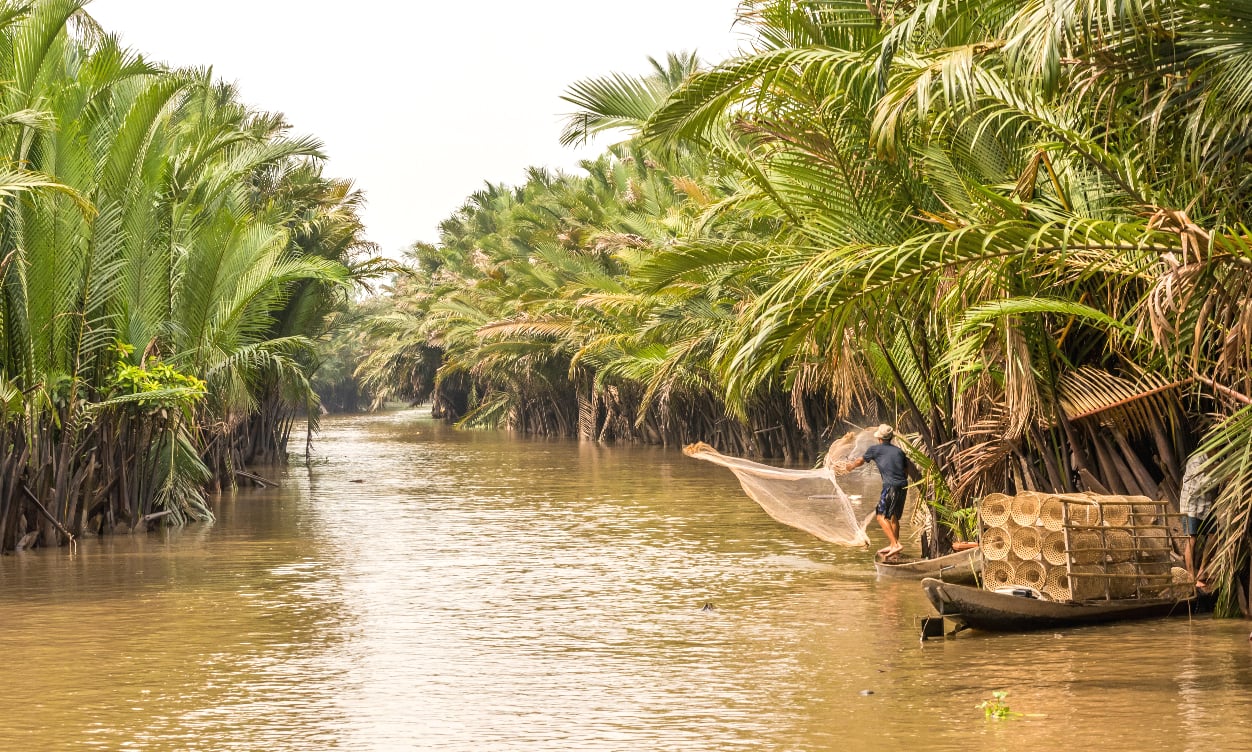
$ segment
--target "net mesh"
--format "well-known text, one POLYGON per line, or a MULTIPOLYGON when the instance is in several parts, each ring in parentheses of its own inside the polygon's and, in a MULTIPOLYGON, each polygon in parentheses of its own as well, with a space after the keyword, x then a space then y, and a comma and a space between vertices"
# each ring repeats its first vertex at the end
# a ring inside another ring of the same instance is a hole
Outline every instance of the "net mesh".
POLYGON ((782 524, 805 531, 825 541, 847 546, 868 546, 869 539, 855 512, 853 503, 836 481, 836 467, 846 469, 860 443, 855 434, 850 434, 831 447, 824 468, 813 470, 799 470, 778 468, 724 455, 702 442, 684 448, 685 455, 725 467, 735 474, 746 494, 760 505, 769 516, 782 524))

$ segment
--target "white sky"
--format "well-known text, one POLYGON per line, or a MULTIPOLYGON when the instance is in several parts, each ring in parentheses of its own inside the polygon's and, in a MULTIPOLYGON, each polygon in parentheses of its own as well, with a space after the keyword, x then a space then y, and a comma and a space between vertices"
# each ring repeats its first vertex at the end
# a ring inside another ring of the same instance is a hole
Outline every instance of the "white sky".
POLYGON ((370 237, 391 257, 415 241, 436 241, 436 226, 486 181, 518 183, 529 165, 575 168, 577 159, 595 154, 607 141, 581 153, 559 146, 560 115, 572 109, 558 97, 576 80, 617 72, 644 73, 648 56, 661 58, 670 51, 697 50, 705 61, 723 60, 741 46, 742 32, 732 29, 738 0, 465 0, 461 2, 362 0, 95 0, 86 8, 104 27, 150 58, 179 66, 212 65, 217 77, 236 82, 249 105, 285 114, 296 132, 322 138, 330 159, 326 174, 354 179, 370 201, 365 214, 370 237))

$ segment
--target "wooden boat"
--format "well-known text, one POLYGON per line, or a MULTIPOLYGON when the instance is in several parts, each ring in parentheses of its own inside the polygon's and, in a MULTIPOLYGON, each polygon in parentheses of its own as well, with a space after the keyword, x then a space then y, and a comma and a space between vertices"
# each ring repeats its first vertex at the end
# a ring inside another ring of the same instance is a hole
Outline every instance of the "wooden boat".
POLYGON ((933 578, 952 583, 976 583, 981 570, 982 560, 976 547, 932 559, 907 559, 884 561, 875 559, 875 569, 880 577, 919 580, 926 578, 933 578))
POLYGON ((966 627, 990 631, 1023 631, 1076 626, 1117 621, 1188 614, 1195 599, 1133 599, 1078 603, 1057 602, 989 591, 928 578, 922 581, 923 590, 940 615, 966 627))

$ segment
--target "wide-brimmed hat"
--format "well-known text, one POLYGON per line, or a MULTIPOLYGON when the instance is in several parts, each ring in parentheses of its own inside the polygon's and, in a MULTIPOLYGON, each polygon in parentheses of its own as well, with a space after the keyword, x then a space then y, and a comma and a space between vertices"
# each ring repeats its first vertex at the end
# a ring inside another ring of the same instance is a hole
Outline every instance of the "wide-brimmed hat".
POLYGON ((892 426, 886 424, 882 424, 874 432, 874 437, 881 440, 889 440, 893 438, 894 434, 894 430, 892 426))

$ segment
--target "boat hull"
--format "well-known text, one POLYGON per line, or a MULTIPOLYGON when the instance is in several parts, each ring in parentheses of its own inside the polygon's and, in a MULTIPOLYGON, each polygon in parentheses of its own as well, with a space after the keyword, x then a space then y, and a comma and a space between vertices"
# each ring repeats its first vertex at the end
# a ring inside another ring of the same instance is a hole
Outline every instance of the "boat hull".
POLYGON ((957 552, 934 559, 925 559, 895 563, 875 561, 875 568, 878 575, 885 578, 921 580, 927 578, 934 578, 945 582, 975 584, 980 573, 982 562, 978 548, 957 552))
POLYGON ((922 581, 922 587, 931 603, 943 617, 972 628, 988 631, 1014 632, 1067 627, 1186 614, 1190 613, 1192 600, 1132 600, 1082 604, 1054 602, 993 592, 928 578, 922 581))

